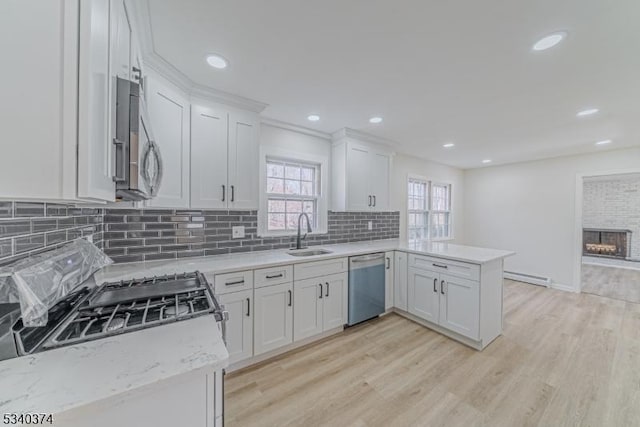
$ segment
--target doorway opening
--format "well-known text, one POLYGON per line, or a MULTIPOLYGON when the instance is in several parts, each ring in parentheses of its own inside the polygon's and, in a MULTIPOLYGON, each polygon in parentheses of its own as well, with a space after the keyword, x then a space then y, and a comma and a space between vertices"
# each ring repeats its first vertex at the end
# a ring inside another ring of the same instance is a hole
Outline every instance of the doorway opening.
POLYGON ((636 303, 640 303, 640 172, 587 176, 582 176, 580 180, 581 192, 579 211, 579 232, 581 242, 579 252, 579 277, 581 291, 602 296, 636 303))

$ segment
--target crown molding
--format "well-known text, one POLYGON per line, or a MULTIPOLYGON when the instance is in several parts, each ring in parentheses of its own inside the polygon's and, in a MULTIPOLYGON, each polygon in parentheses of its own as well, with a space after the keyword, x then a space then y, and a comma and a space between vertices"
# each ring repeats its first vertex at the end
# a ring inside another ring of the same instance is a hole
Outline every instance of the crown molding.
POLYGON ((345 127, 331 134, 332 140, 335 142, 345 138, 352 138, 360 141, 377 144, 389 147, 394 149, 398 149, 398 144, 394 141, 384 138, 373 135, 360 131, 350 128, 345 127))
POLYGON ((194 96, 253 112, 260 113, 266 108, 268 104, 212 88, 195 82, 163 57, 156 51, 153 40, 153 29, 150 18, 149 1, 126 0, 126 5, 130 20, 138 36, 145 66, 169 80, 190 96, 194 96))
POLYGON ((330 141, 332 138, 331 134, 297 125, 275 119, 270 118, 266 117, 261 117, 261 123, 266 125, 299 133, 319 138, 325 139, 330 141))

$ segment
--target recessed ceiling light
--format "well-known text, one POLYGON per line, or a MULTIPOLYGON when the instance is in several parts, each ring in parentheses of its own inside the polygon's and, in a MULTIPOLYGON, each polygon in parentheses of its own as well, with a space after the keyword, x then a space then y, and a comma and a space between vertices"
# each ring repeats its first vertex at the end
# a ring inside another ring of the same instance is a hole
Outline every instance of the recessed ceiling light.
POLYGON ((589 116, 595 114, 599 112, 599 109, 597 108, 593 108, 589 109, 583 110, 577 113, 577 117, 582 117, 589 116))
POLYGON ((608 139, 609 140, 604 140, 596 142, 595 145, 605 145, 609 144, 613 142, 612 140, 608 139))
POLYGON ((211 54, 206 57, 206 58, 207 63, 212 67, 218 69, 225 69, 228 65, 228 61, 223 57, 217 54, 211 54))
POLYGON ((371 117, 369 120, 370 123, 374 124, 378 124, 382 122, 383 121, 382 117, 371 117))
POLYGON ((320 116, 313 114, 311 116, 310 114, 307 118, 309 121, 316 122, 320 120, 320 116))
POLYGON ((442 145, 444 146, 442 147, 447 148, 451 148, 455 146, 455 144, 453 143, 447 143, 442 145))
POLYGON ((481 161, 483 162, 481 163, 486 164, 490 163, 493 161, 490 159, 485 159, 481 161))
POLYGON ((567 35, 567 33, 563 31, 557 32, 544 37, 534 44, 533 50, 537 51, 541 51, 546 50, 555 46, 563 40, 567 35))

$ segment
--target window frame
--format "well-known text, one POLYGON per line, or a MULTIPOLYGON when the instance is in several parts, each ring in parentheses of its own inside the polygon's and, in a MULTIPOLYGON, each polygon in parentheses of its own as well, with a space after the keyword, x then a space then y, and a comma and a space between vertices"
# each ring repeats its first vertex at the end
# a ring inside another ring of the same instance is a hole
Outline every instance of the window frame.
MULTIPOLYGON (((259 237, 288 237, 297 235, 297 230, 268 230, 268 200, 276 194, 267 194, 267 160, 287 162, 292 164, 314 166, 316 175, 315 182, 317 195, 315 196, 316 204, 316 224, 310 234, 327 234, 328 210, 328 157, 319 155, 291 151, 269 146, 261 146, 260 151, 259 178, 259 191, 258 228, 257 232, 259 237)), ((301 196, 291 195, 290 199, 297 199, 301 196)))
POLYGON ((408 174, 406 182, 406 186, 407 192, 405 197, 406 201, 407 211, 406 220, 407 222, 405 227, 407 240, 409 240, 410 233, 409 216, 412 212, 409 206, 409 199, 408 186, 410 181, 421 181, 427 183, 427 237, 421 240, 436 241, 447 241, 454 240, 454 228, 453 223, 454 201, 453 197, 454 185, 453 183, 441 180, 436 180, 423 176, 411 174, 408 174), (449 196, 448 211, 433 210, 433 185, 448 186, 449 196), (448 236, 433 238, 431 234, 432 228, 432 218, 435 213, 448 213, 448 232, 449 230, 448 236))
POLYGON ((425 229, 425 235, 422 239, 428 239, 430 228, 430 211, 429 207, 430 201, 430 185, 429 181, 419 177, 413 176, 409 176, 407 180, 407 239, 410 240, 411 232, 412 229, 423 228, 425 229), (424 184, 425 186, 424 209, 412 209, 410 205, 409 186, 412 182, 417 183, 424 184), (423 227, 411 227, 410 220, 411 215, 417 215, 421 214, 426 216, 426 220, 423 227))

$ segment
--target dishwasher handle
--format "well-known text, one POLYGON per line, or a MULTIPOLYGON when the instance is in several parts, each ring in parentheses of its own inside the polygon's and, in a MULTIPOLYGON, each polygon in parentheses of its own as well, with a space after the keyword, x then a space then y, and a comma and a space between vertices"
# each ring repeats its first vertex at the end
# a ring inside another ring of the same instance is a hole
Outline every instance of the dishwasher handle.
POLYGON ((370 261, 376 260, 380 259, 381 260, 384 258, 385 254, 383 253, 377 253, 375 254, 360 256, 351 257, 350 260, 352 263, 356 263, 370 261))

